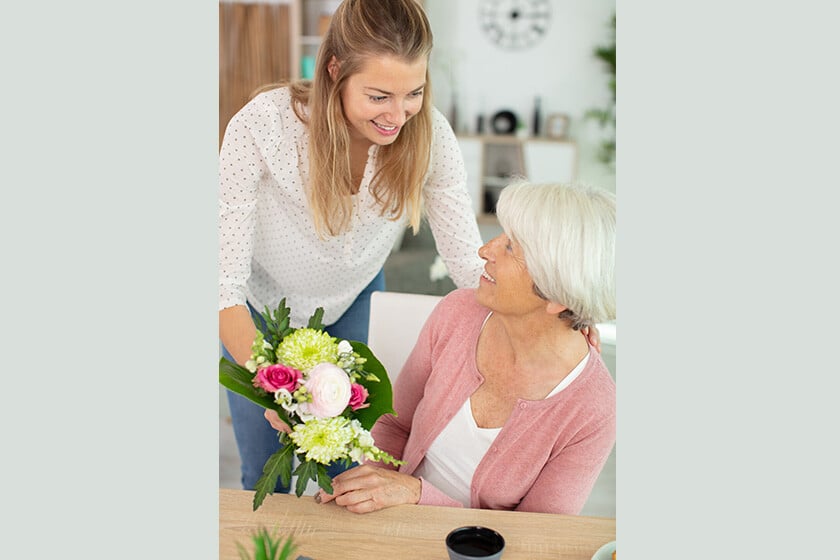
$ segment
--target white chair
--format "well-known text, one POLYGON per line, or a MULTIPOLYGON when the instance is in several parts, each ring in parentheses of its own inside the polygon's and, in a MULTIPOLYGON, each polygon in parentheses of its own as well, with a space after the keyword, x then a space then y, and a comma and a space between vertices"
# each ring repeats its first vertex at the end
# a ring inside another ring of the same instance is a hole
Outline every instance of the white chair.
POLYGON ((382 363, 392 383, 394 382, 416 342, 421 329, 429 315, 442 296, 398 292, 378 291, 371 294, 368 346, 374 354, 382 363))

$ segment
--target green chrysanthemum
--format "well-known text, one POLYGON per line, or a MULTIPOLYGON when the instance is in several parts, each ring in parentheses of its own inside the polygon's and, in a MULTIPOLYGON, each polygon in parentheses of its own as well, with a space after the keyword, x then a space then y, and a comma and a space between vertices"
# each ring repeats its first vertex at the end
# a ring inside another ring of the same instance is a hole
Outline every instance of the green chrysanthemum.
POLYGON ((276 349, 276 355, 279 362, 307 373, 313 367, 322 362, 336 363, 338 352, 338 345, 335 338, 325 332, 310 328, 301 328, 285 337, 276 349))
POLYGON ((289 435, 299 451, 305 452, 305 458, 326 465, 348 456, 348 448, 355 436, 354 431, 351 427, 349 418, 337 417, 320 419, 314 418, 303 424, 297 424, 289 435))

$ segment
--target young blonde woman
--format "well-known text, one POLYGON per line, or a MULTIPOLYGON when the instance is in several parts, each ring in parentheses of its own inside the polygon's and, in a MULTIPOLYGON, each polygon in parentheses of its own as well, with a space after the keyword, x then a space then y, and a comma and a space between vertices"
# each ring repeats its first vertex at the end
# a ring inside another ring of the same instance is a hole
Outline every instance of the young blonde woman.
MULTIPOLYGON (((398 237, 410 226, 416 231, 425 212, 438 249, 456 286, 476 286, 482 268, 475 251, 482 243, 466 187, 466 174, 456 138, 445 118, 431 105, 428 61, 433 42, 429 23, 419 4, 413 0, 347 0, 338 7, 318 53, 314 78, 260 92, 229 121, 220 151, 219 230, 219 309, 220 337, 226 357, 242 364, 249 358, 259 314, 267 306, 273 310, 285 296, 293 326, 303 326, 317 307, 323 307, 325 328, 332 336, 367 342, 370 292, 385 289, 383 265, 398 237)), ((253 490, 267 458, 278 449, 277 433, 264 419, 262 409, 236 394, 228 393, 234 431, 242 463, 242 487, 253 490)))
MULTIPOLYGON (((367 342, 370 292, 385 289, 383 265, 398 237, 410 226, 416 232, 424 215, 454 283, 460 287, 476 287, 483 267, 476 251, 482 242, 466 186, 466 173, 457 140, 445 117, 431 104, 428 62, 433 44, 432 32, 421 6, 414 0, 344 0, 336 10, 319 50, 313 79, 274 87, 259 93, 232 118, 227 127, 220 150, 219 231, 219 327, 224 356, 242 365, 247 361, 256 332, 255 322, 266 306, 274 310, 283 297, 291 310, 291 326, 304 326, 317 307, 324 307, 323 321, 331 336, 367 342)), ((231 392, 227 395, 242 466, 242 488, 253 489, 267 458, 279 448, 276 431, 264 420, 262 408, 231 392)), ((288 492, 278 485, 276 492, 288 492)))

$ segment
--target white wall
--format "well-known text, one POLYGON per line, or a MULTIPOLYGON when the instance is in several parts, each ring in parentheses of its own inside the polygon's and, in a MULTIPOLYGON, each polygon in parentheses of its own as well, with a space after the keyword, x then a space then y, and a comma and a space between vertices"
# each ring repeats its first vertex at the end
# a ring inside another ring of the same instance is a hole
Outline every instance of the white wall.
POLYGON ((474 132, 477 114, 482 113, 490 115, 501 109, 509 109, 530 124, 535 96, 542 97, 542 116, 556 112, 571 116, 570 137, 578 143, 580 154, 578 178, 615 191, 615 176, 611 170, 597 161, 596 152, 604 133, 594 121, 584 121, 583 116, 588 109, 607 107, 610 101, 609 74, 593 53, 595 48, 607 44, 611 38, 610 21, 616 7, 615 0, 552 0, 552 18, 547 34, 535 45, 523 51, 508 51, 495 46, 484 36, 479 24, 479 0, 425 0, 424 4, 435 36, 435 46, 431 62, 433 93, 436 106, 449 116, 452 91, 457 91, 459 132, 474 132))

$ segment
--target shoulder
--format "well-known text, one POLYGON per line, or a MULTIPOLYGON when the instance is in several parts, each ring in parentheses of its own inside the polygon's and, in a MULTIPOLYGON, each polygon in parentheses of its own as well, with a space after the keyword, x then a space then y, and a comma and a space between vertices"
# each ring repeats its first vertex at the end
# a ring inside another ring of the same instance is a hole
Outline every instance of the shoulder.
POLYGON ((477 303, 475 296, 475 290, 471 288, 455 289, 443 297, 437 304, 430 314, 421 330, 419 337, 423 344, 431 350, 436 359, 441 359, 443 355, 449 356, 453 353, 464 357, 464 348, 468 348, 475 343, 476 337, 489 310, 477 303))
POLYGON ((432 124, 433 128, 437 128, 442 126, 450 130, 452 129, 448 121, 441 111, 435 106, 431 106, 430 111, 432 124))
POLYGON ((588 418, 596 425, 605 423, 614 425, 616 414, 616 385, 602 357, 594 348, 590 347, 590 357, 583 371, 567 390, 571 389, 575 396, 575 401, 583 416, 588 418))
POLYGON ((477 302, 474 288, 458 288, 451 291, 442 298, 442 301, 447 303, 449 305, 455 305, 479 309, 486 309, 477 302))
POLYGON ((432 106, 430 111, 433 137, 438 141, 445 139, 451 139, 453 142, 456 138, 455 134, 450 124, 447 119, 440 110, 433 106, 432 106))
POLYGON ((594 385, 599 391, 607 393, 614 397, 616 386, 611 374, 604 360, 594 347, 590 346, 590 358, 583 373, 592 379, 594 385))
POLYGON ((281 116, 287 113, 291 108, 291 97, 288 87, 279 87, 274 89, 261 92, 248 101, 237 114, 237 117, 251 119, 269 116, 281 116))
POLYGON ((439 173, 448 174, 454 172, 459 174, 464 173, 460 144, 456 135, 445 116, 436 108, 432 106, 431 113, 432 142, 430 168, 433 173, 439 173))
POLYGON ((291 94, 288 87, 280 87, 257 94, 231 119, 248 128, 253 136, 259 140, 279 139, 298 136, 304 129, 303 125, 296 116, 292 107, 291 94))
POLYGON ((431 316, 436 326, 443 329, 460 328, 474 320, 480 322, 484 320, 489 310, 477 302, 474 288, 460 288, 450 292, 442 298, 433 311, 431 316))

